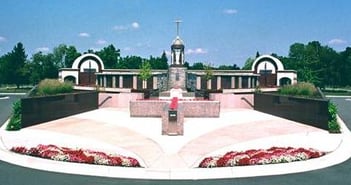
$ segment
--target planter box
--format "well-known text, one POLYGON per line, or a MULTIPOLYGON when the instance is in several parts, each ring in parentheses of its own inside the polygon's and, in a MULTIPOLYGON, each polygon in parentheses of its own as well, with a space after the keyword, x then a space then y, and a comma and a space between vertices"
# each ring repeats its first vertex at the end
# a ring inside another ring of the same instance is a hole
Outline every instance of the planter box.
POLYGON ((285 118, 294 121, 298 122, 312 126, 323 129, 328 130, 328 121, 329 117, 328 108, 328 100, 324 99, 312 99, 296 97, 278 95, 274 94, 254 93, 254 109, 262 112, 285 118))
POLYGON ((84 112, 96 109, 98 108, 98 92, 76 92, 78 93, 73 93, 57 95, 52 96, 36 97, 25 98, 21 99, 22 113, 22 128, 53 120, 84 112))

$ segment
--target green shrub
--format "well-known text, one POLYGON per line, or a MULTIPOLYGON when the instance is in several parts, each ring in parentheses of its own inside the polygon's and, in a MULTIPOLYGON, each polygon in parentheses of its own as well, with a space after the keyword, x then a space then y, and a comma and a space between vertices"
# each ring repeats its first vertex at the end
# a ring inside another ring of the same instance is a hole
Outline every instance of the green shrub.
POLYGON ((19 100, 13 104, 13 111, 9 122, 6 128, 6 130, 14 131, 15 130, 20 130, 21 128, 21 118, 22 112, 21 101, 19 100))
POLYGON ((278 90, 279 94, 286 95, 297 96, 308 97, 313 98, 320 97, 320 95, 317 89, 313 84, 309 83, 301 82, 303 83, 300 83, 292 85, 287 85, 282 87, 278 90))
POLYGON ((60 82, 59 80, 49 79, 45 79, 40 82, 37 88, 36 96, 56 95, 55 94, 69 93, 73 91, 73 84, 68 82, 60 82))
POLYGON ((332 133, 338 133, 342 132, 340 130, 340 126, 337 121, 337 109, 336 105, 330 102, 329 101, 328 107, 329 119, 328 124, 329 132, 332 133))

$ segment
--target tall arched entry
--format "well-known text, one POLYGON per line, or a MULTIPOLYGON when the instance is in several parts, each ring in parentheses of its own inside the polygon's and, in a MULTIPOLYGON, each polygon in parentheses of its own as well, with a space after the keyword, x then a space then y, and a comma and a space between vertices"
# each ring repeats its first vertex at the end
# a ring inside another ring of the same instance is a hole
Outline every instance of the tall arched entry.
POLYGON ((253 70, 255 74, 259 74, 258 80, 261 87, 274 87, 279 86, 279 82, 277 79, 277 75, 278 71, 282 71, 285 69, 284 68, 281 62, 276 58, 269 55, 262 55, 255 60, 252 66, 252 70, 253 70))
POLYGON ((102 61, 97 55, 93 54, 84 54, 76 59, 71 67, 78 70, 78 84, 81 85, 86 86, 95 85, 96 83, 96 73, 101 72, 104 68, 103 62, 102 61))

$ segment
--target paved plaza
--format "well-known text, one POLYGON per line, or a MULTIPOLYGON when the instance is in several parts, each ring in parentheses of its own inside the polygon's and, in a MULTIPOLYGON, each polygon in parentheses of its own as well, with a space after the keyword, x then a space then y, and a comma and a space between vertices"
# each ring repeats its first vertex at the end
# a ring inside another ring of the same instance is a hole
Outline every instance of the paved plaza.
POLYGON ((323 168, 343 162, 351 156, 351 151, 347 146, 351 141, 349 131, 343 125, 343 134, 330 134, 326 131, 249 109, 222 109, 219 118, 184 118, 184 136, 167 136, 161 135, 161 118, 140 118, 130 117, 128 109, 112 108, 102 108, 96 110, 33 126, 14 132, 8 132, 1 130, 2 147, 1 151, 2 160, 22 166, 57 172, 76 174, 109 177, 140 179, 213 179, 260 176, 284 174, 301 172, 323 168), (284 164, 208 169, 196 168, 202 159, 207 156, 221 154, 234 150, 239 151, 251 149, 269 148, 273 146, 285 146, 313 148, 331 153, 323 157, 306 161, 284 164), (4 149, 14 146, 34 146, 38 144, 54 144, 60 146, 98 150, 110 153, 118 153, 137 158, 144 168, 130 168, 102 166, 83 164, 60 162, 30 157, 8 152, 4 149))

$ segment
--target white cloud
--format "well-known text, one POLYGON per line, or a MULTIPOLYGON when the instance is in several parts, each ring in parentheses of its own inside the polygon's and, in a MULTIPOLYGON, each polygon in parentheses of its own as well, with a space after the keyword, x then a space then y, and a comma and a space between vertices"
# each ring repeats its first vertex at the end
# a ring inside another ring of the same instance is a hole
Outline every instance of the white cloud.
POLYGON ((113 28, 114 30, 119 31, 123 31, 127 30, 138 29, 140 28, 140 24, 137 22, 132 22, 131 24, 123 25, 115 25, 113 28))
POLYGON ((188 54, 206 54, 207 52, 208 51, 202 48, 196 48, 194 49, 187 49, 185 53, 188 54))
POLYGON ((235 9, 226 9, 222 11, 224 12, 222 13, 232 15, 234 14, 237 14, 239 12, 235 9))
POLYGON ((36 48, 35 51, 37 52, 41 52, 45 53, 50 51, 51 50, 47 47, 38 47, 40 48, 36 48))
POLYGON ((328 43, 328 44, 333 45, 338 45, 345 44, 348 42, 342 39, 334 38, 336 39, 331 39, 328 43))
POLYGON ((139 23, 137 22, 133 22, 131 25, 132 28, 137 29, 140 27, 139 23))
POLYGON ((96 44, 101 45, 103 45, 107 43, 107 41, 102 39, 100 39, 96 41, 96 44))
POLYGON ((128 28, 128 27, 121 25, 117 25, 113 27, 114 30, 121 31, 129 29, 128 28))
POLYGON ((80 37, 90 37, 90 34, 85 32, 82 32, 77 35, 80 37))
POLYGON ((5 42, 7 39, 5 37, 1 36, 0 37, 0 42, 5 42))

